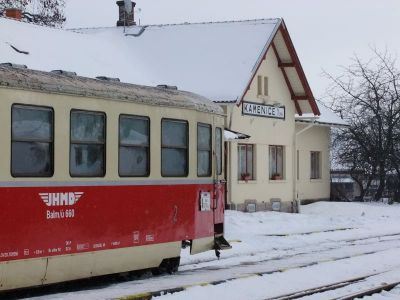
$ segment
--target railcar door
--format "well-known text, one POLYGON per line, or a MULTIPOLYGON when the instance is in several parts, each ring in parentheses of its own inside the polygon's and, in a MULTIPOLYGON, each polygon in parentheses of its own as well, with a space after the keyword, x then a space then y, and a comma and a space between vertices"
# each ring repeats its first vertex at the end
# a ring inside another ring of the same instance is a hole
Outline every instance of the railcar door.
POLYGON ((215 145, 213 153, 214 155, 215 168, 214 169, 214 197, 213 205, 214 215, 215 233, 223 233, 224 214, 225 184, 226 182, 224 178, 223 165, 223 131, 222 127, 215 127, 215 145), (222 228, 218 228, 218 226, 222 226, 222 228))
POLYGON ((225 240, 224 235, 224 212, 225 192, 225 188, 226 182, 224 178, 223 143, 223 130, 222 126, 215 128, 215 145, 213 153, 215 158, 214 177, 214 205, 213 207, 214 219, 215 249, 217 257, 219 258, 219 250, 230 249, 231 247, 229 243, 225 240))

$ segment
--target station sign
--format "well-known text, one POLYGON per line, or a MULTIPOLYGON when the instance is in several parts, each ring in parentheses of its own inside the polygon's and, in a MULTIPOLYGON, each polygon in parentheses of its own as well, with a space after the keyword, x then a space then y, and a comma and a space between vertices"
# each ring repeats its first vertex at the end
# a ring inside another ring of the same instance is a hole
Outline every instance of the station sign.
POLYGON ((248 115, 262 117, 280 119, 285 119, 285 107, 283 106, 278 106, 262 104, 250 102, 243 102, 242 107, 242 114, 244 115, 248 115))

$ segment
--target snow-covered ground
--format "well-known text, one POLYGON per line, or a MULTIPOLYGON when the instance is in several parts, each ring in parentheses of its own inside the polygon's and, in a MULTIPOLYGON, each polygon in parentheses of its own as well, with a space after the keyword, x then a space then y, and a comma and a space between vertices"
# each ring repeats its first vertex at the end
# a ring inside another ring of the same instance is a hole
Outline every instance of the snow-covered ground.
MULTIPOLYGON (((183 291, 158 297, 154 299, 206 299, 212 296, 213 299, 267 299, 352 280, 350 284, 339 285, 335 290, 318 293, 300 299, 332 299, 378 286, 383 283, 393 283, 400 282, 400 205, 389 205, 365 203, 345 203, 322 202, 302 207, 302 214, 291 214, 271 212, 244 213, 232 211, 226 211, 226 237, 234 248, 223 252, 219 261, 212 252, 190 256, 187 250, 183 250, 180 271, 174 275, 159 276, 120 283, 97 289, 43 296, 33 299, 111 299, 141 293, 181 287, 186 287, 183 291), (219 284, 206 284, 211 282, 219 284)), ((365 299, 400 299, 400 286, 393 290, 362 298, 365 299)))

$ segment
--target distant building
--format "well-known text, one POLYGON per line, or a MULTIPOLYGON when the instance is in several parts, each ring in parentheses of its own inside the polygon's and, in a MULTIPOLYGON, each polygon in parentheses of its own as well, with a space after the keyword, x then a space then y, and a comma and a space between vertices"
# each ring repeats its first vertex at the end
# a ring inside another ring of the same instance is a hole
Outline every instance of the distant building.
MULTIPOLYGON (((331 171, 331 199, 334 201, 375 201, 375 195, 378 189, 380 181, 378 178, 372 180, 368 188, 367 187, 368 177, 362 172, 350 172, 350 170, 345 168, 336 168, 331 171), (362 199, 360 194, 362 194, 359 183, 354 179, 357 179, 362 185, 365 193, 362 199)), ((385 176, 386 184, 380 201, 385 202, 399 201, 400 197, 399 182, 398 176, 394 173, 390 173, 385 176)))
MULTIPOLYGON (((264 210, 296 211, 298 201, 307 202, 330 199, 330 126, 343 126, 343 121, 327 109, 317 104, 309 86, 283 19, 269 19, 208 23, 117 27, 64 30, 36 26, 1 18, 0 30, 5 33, 0 36, 0 56, 3 61, 24 64, 40 70, 60 69, 74 71, 83 76, 94 77, 102 75, 119 78, 123 81, 145 85, 169 85, 200 94, 220 104, 226 113, 226 163, 225 167, 227 195, 226 204, 228 208, 247 211, 264 210)), ((133 13, 126 21, 121 13, 118 25, 135 23, 133 13)))

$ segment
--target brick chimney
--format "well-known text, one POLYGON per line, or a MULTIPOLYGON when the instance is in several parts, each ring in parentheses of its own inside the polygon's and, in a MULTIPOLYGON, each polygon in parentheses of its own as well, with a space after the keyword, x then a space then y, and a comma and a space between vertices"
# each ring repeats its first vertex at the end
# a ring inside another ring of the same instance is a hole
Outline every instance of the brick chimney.
POLYGON ((9 18, 12 18, 17 20, 21 20, 22 18, 22 10, 17 8, 9 8, 5 9, 5 16, 9 18))
POLYGON ((134 8, 136 4, 135 2, 131 2, 131 11, 128 13, 125 8, 125 2, 127 2, 122 0, 116 2, 119 8, 119 19, 117 22, 117 26, 131 26, 136 25, 136 22, 134 20, 134 8))

